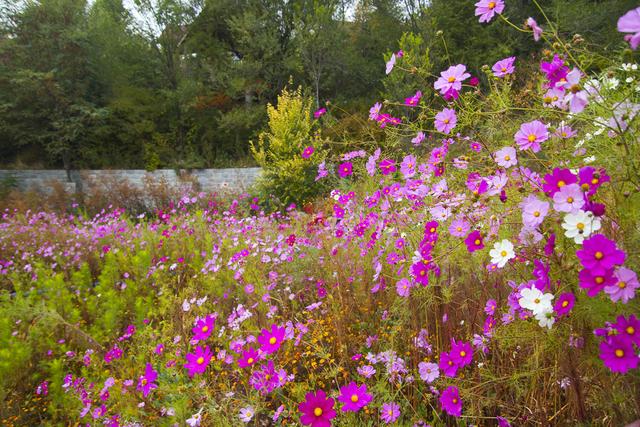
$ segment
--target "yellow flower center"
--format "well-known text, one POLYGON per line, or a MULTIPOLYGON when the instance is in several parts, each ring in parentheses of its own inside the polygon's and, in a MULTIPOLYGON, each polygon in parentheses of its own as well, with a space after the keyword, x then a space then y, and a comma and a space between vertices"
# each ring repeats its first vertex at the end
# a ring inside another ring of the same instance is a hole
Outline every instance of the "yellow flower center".
POLYGON ((247 364, 253 364, 254 360, 251 356, 250 358, 247 359, 247 364))
POLYGON ((449 119, 445 119, 444 118, 443 123, 448 124, 449 123, 449 119))
POLYGON ((534 217, 539 217, 541 215, 540 212, 536 211, 533 213, 534 217))
POLYGON ((616 349, 615 351, 615 355, 619 358, 621 358, 623 357, 625 353, 624 354, 624 350, 620 349, 616 349))
POLYGON ((196 361, 198 365, 199 364, 200 365, 204 363, 204 359, 203 357, 199 357, 196 361))
POLYGON ((314 410, 314 414, 316 417, 320 417, 323 413, 323 410, 321 408, 317 407, 314 410))
POLYGON ((557 187, 560 188, 566 185, 566 184, 563 180, 560 180, 559 182, 558 180, 557 187))
POLYGON ((540 303, 540 299, 536 298, 534 301, 535 304, 539 304, 540 303))
POLYGON ((201 330, 204 334, 205 333, 209 330, 209 327, 207 326, 203 326, 201 330))
POLYGON ((569 305, 569 301, 566 300, 562 302, 562 306, 563 308, 568 306, 569 305))
POLYGON ((529 134, 527 138, 529 142, 534 142, 536 139, 536 135, 534 134, 529 134))
POLYGON ((461 351, 460 354, 461 357, 465 357, 466 356, 466 352, 465 351, 461 351))
POLYGON ((490 9, 494 9, 496 5, 496 3, 492 1, 493 2, 489 2, 488 7, 490 9))
POLYGON ((456 404, 458 403, 458 399, 457 398, 453 398, 452 401, 452 403, 456 404))
POLYGON ((574 199, 572 197, 568 197, 567 200, 568 203, 573 203, 574 199))
POLYGON ((618 287, 621 289, 627 288, 625 287, 627 286, 626 282, 622 281, 621 280, 618 284, 618 287))
POLYGON ((577 229, 582 230, 586 227, 585 226, 583 223, 577 223, 576 226, 577 229))
POLYGON ((481 243, 480 239, 476 239, 474 242, 475 245, 480 245, 481 243))
POLYGON ((501 70, 503 73, 507 71, 506 67, 502 67, 501 70))
POLYGON ((431 228, 430 229, 430 233, 433 233, 437 230, 433 227, 431 228))
POLYGON ((502 257, 506 257, 507 255, 507 251, 504 250, 500 253, 502 257))
POLYGON ((635 330, 633 326, 629 326, 626 328, 626 332, 630 335, 633 335, 635 332, 635 330))
POLYGON ((269 344, 273 345, 276 344, 277 340, 275 337, 271 337, 269 340, 269 344))
POLYGON ((462 227, 458 227, 455 229, 459 232, 462 231, 462 227))
POLYGON ((601 260, 604 256, 604 255, 601 251, 597 251, 594 256, 597 260, 601 260))
POLYGON ((419 276, 424 276, 426 274, 425 270, 421 270, 419 274, 421 275, 419 276))
POLYGON ((585 183, 581 185, 581 189, 584 191, 590 190, 589 189, 589 184, 587 183, 585 183))
POLYGON ((509 161, 510 160, 510 156, 509 155, 505 155, 504 158, 505 161, 509 161))
POLYGON ((596 184, 598 184, 599 180, 597 178, 593 178, 591 181, 591 183, 595 185, 596 184))
POLYGON ((143 386, 147 384, 147 382, 148 382, 146 378, 143 378, 141 381, 141 383, 143 386))
POLYGON ((351 401, 354 403, 358 402, 359 399, 357 395, 355 394, 354 393, 351 397, 351 401))
POLYGON ((456 81, 455 77, 451 76, 453 77, 449 77, 448 80, 449 83, 452 83, 456 81))
POLYGON ((604 282, 604 278, 600 276, 598 276, 595 278, 595 282, 598 284, 602 284, 604 282))
POLYGON ((393 415, 393 410, 389 409, 388 411, 388 415, 391 416, 393 415))

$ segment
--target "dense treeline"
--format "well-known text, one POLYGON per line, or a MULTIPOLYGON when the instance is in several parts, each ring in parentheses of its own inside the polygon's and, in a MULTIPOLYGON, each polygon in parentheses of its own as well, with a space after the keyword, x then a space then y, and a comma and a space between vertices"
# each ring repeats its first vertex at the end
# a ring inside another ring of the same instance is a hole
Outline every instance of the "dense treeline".
MULTIPOLYGON (((415 33, 435 71, 452 62, 465 62, 477 76, 487 58, 515 55, 523 59, 533 56, 536 46, 527 34, 515 34, 503 25, 474 25, 473 0, 134 0, 123 4, 123 0, 30 0, 23 2, 0 0, 0 166, 30 167, 101 168, 213 167, 250 162, 249 142, 266 122, 266 106, 286 85, 303 86, 319 108, 328 100, 341 109, 334 112, 338 119, 346 113, 366 110, 383 91, 384 59, 379 53, 396 51, 403 33, 415 33)), ((610 50, 622 46, 614 28, 617 17, 637 3, 633 0, 539 0, 566 33, 580 33, 586 41, 610 50)), ((508 18, 517 23, 536 13, 533 0, 511 0, 508 18)))

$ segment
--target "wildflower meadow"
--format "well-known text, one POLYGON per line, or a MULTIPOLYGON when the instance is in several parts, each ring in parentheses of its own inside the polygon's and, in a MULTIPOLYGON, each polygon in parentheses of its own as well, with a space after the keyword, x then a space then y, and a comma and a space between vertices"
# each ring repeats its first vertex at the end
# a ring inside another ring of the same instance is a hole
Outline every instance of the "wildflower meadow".
POLYGON ((594 53, 586 35, 564 36, 542 7, 524 22, 510 21, 510 0, 481 0, 475 3, 476 26, 501 25, 531 38, 541 46, 533 63, 512 53, 488 59, 482 75, 473 75, 463 62, 433 71, 417 37, 405 33, 396 52, 384 52, 388 93, 358 120, 371 130, 371 138, 336 142, 336 105, 314 106, 304 91, 289 86, 267 110, 269 124, 250 148, 263 173, 255 188, 243 194, 210 194, 187 188, 178 198, 148 212, 129 212, 126 206, 110 206, 93 213, 75 204, 64 210, 6 208, 0 222, 0 415, 3 425, 212 426, 626 426, 640 421, 640 163, 640 70, 635 61, 640 39, 640 7, 628 11, 618 19, 619 45, 605 54, 594 53), (410 86, 416 90, 395 93, 392 88, 410 86))

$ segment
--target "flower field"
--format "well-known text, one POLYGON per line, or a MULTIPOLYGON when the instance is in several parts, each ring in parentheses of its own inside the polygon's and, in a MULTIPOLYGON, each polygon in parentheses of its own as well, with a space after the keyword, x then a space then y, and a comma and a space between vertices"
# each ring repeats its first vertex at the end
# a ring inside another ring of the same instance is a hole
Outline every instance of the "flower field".
MULTIPOLYGON (((301 119, 312 136, 287 142, 285 167, 301 167, 308 187, 329 188, 299 209, 293 204, 279 211, 265 208, 270 195, 224 197, 192 191, 153 212, 135 215, 118 206, 90 215, 74 207, 65 212, 7 209, 1 214, 0 231, 0 416, 4 425, 213 426, 253 425, 366 426, 476 426, 626 425, 640 419, 640 314, 638 270, 640 263, 640 148, 639 143, 640 71, 634 61, 624 62, 640 44, 640 8, 629 11, 617 23, 629 45, 605 58, 590 56, 578 37, 567 42, 542 12, 522 25, 508 21, 506 2, 481 0, 475 6, 480 26, 495 19, 540 41, 542 53, 524 85, 517 86, 520 58, 492 58, 484 76, 472 76, 461 63, 433 74, 419 72, 419 55, 409 42, 387 57, 387 78, 418 78, 422 89, 374 104, 367 119, 384 136, 380 144, 337 149, 323 133, 331 126, 331 105, 301 119)), ((289 91, 269 110, 270 118, 294 119, 283 110, 289 91)), ((274 155, 277 129, 272 128, 271 152, 262 138, 258 150, 266 163, 274 155)))

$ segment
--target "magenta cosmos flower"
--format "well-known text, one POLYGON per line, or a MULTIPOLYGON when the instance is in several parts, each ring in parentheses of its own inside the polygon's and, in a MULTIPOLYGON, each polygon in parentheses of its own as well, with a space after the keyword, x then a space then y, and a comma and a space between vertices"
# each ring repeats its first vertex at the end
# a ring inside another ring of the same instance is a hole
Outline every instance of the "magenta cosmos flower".
POLYGON ((605 272, 613 268, 614 266, 623 264, 626 256, 625 252, 617 248, 616 243, 601 234, 596 234, 583 241, 583 248, 577 251, 576 254, 585 268, 590 270, 593 275, 604 275, 605 272))
POLYGON ((212 358, 212 354, 210 351, 209 346, 205 346, 204 349, 200 346, 197 346, 194 353, 187 353, 185 357, 187 361, 184 366, 188 371, 189 376, 192 377, 196 374, 201 374, 205 372, 212 358))
POLYGON ((311 157, 311 156, 314 152, 315 151, 313 146, 307 146, 303 151, 301 155, 302 158, 307 159, 311 157))
POLYGON ((564 65, 564 61, 556 54, 555 54, 551 62, 541 61, 540 66, 541 71, 544 72, 548 81, 549 87, 555 87, 557 83, 566 80, 566 78, 569 68, 564 65))
POLYGON ((504 147, 494 153, 494 157, 497 164, 502 167, 508 168, 517 164, 516 150, 512 147, 504 147))
POLYGON ((396 171, 395 161, 391 159, 384 159, 379 163, 379 167, 382 174, 384 175, 388 175, 396 171))
POLYGON ((339 165, 338 170, 338 175, 342 178, 352 175, 353 171, 353 166, 351 162, 346 162, 339 165))
POLYGON ((279 327, 275 324, 273 324, 270 331, 266 329, 262 329, 261 333, 257 339, 261 346, 260 348, 264 353, 269 354, 275 353, 280 347, 284 340, 285 332, 285 327, 279 327))
POLYGON ((542 28, 538 25, 536 21, 531 17, 528 17, 526 21, 526 26, 530 28, 533 32, 533 37, 535 41, 539 41, 540 38, 543 32, 542 28))
POLYGON ((492 70, 495 77, 502 78, 510 74, 513 74, 515 70, 514 63, 516 59, 515 57, 508 57, 497 62, 493 65, 492 70))
POLYGON ((457 365, 461 368, 471 364, 473 355, 473 348, 470 343, 466 342, 457 342, 454 340, 452 340, 452 347, 449 353, 450 356, 457 365))
POLYGON ((462 82, 471 76, 466 70, 465 65, 457 64, 459 65, 451 66, 440 74, 441 77, 434 83, 434 88, 439 91, 443 95, 445 95, 451 91, 457 92, 461 90, 462 86, 462 82))
POLYGON ((516 142, 521 150, 531 149, 534 152, 539 152, 541 148, 540 144, 549 138, 549 133, 547 127, 541 121, 536 120, 534 121, 522 124, 518 132, 514 136, 516 142))
POLYGON ((632 33, 625 36, 625 40, 629 42, 632 49, 636 49, 640 43, 640 7, 630 10, 621 17, 619 19, 617 23, 617 28, 619 32, 628 33, 632 33))
POLYGON ((422 92, 421 91, 417 91, 413 96, 405 99, 405 105, 410 106, 417 106, 422 96, 422 92))
POLYGON ((479 22, 481 23, 488 22, 493 19, 496 13, 501 14, 504 9, 505 5, 503 0, 481 0, 475 3, 476 8, 475 12, 475 16, 479 16, 479 22))
POLYGON ((323 390, 319 390, 314 393, 312 392, 306 394, 305 401, 300 403, 298 407, 299 411, 303 414, 300 417, 300 422, 304 425, 308 425, 312 427, 331 427, 331 420, 336 417, 336 413, 333 408, 334 406, 334 399, 328 398, 323 390))
POLYGON ((208 315, 204 318, 197 319, 193 328, 191 329, 194 334, 193 340, 202 341, 208 339, 212 332, 214 328, 216 318, 212 315, 208 315))
POLYGON ((372 395, 368 394, 366 383, 359 386, 354 382, 352 382, 348 385, 340 387, 340 395, 337 399, 343 403, 341 410, 345 412, 349 411, 356 412, 369 404, 372 399, 372 395))
POLYGON ((635 352, 632 344, 630 341, 619 335, 611 335, 604 341, 600 343, 600 357, 605 365, 613 372, 624 373, 630 370, 638 367, 640 360, 635 352))
POLYGON ((617 317, 616 322, 613 326, 618 332, 619 336, 631 343, 640 346, 640 320, 636 316, 631 314, 628 319, 621 315, 617 317))
POLYGON ((395 422, 399 418, 400 414, 400 409, 399 405, 394 402, 384 403, 380 410, 380 417, 385 423, 389 424, 395 422))
POLYGON ((595 274, 590 270, 585 268, 579 272, 579 286, 582 288, 587 290, 587 296, 593 297, 596 295, 606 287, 614 285, 616 282, 613 275, 613 269, 608 270, 601 274, 595 274))
POLYGON ((569 314, 573 307, 575 303, 575 297, 572 292, 567 292, 560 295, 556 301, 554 305, 554 310, 559 317, 563 317, 569 314))
POLYGON ((544 178, 543 189, 550 197, 553 197, 555 193, 565 186, 571 184, 577 183, 578 181, 577 177, 568 169, 554 168, 551 174, 547 174, 544 178))
POLYGON ((152 363, 147 363, 144 375, 139 377, 138 385, 137 390, 142 392, 144 397, 146 398, 152 389, 155 389, 159 386, 153 382, 156 381, 158 374, 153 368, 152 363))
POLYGON ((452 357, 449 352, 441 352, 439 361, 438 365, 440 370, 444 373, 445 376, 450 377, 456 377, 459 366, 452 357))
POLYGON ((457 122, 457 118, 455 110, 448 108, 446 108, 440 112, 436 114, 435 119, 435 128, 440 132, 447 134, 455 127, 457 122))
POLYGON ((317 119, 324 115, 326 112, 327 111, 326 108, 320 108, 314 112, 314 118, 317 119))
POLYGON ((467 247, 469 252, 473 252, 484 248, 483 237, 479 230, 474 230, 469 234, 465 240, 465 243, 467 247))
POLYGON ((462 406, 462 402, 459 396, 459 392, 457 387, 453 386, 449 386, 449 387, 441 393, 440 399, 441 409, 445 411, 448 414, 457 417, 461 417, 462 406))
POLYGON ((243 350, 242 355, 238 360, 238 366, 241 368, 245 368, 253 366, 259 359, 259 352, 252 348, 250 346, 247 350, 243 350))

